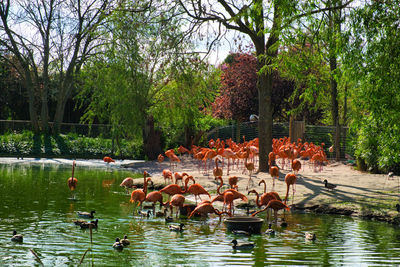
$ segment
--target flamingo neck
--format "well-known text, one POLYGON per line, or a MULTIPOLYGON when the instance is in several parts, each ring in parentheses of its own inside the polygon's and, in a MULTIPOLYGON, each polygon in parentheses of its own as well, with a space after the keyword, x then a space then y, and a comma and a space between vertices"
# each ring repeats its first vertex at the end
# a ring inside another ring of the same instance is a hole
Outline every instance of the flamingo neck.
POLYGON ((254 192, 256 195, 256 204, 260 209, 261 205, 261 199, 259 202, 259 196, 258 192, 254 191, 254 192))
POLYGON ((291 184, 287 183, 287 189, 285 198, 284 203, 285 204, 286 204, 288 197, 290 185, 291 184))
POLYGON ((216 178, 219 180, 220 180, 220 184, 217 189, 217 193, 220 195, 222 195, 222 193, 220 193, 220 189, 223 185, 223 181, 221 177, 216 178))
POLYGON ((75 161, 73 161, 72 170, 72 176, 71 174, 73 180, 74 177, 74 171, 75 165, 75 161))
POLYGON ((262 180, 261 183, 265 184, 264 185, 264 193, 266 193, 266 182, 262 180))

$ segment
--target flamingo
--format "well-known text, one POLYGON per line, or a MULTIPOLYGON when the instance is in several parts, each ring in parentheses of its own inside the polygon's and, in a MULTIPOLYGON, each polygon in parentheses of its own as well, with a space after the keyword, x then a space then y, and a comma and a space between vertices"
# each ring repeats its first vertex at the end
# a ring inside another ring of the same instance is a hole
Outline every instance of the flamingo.
MULTIPOLYGON (((282 201, 282 200, 277 192, 271 191, 267 193, 266 192, 266 184, 265 180, 261 180, 259 183, 259 187, 261 184, 262 183, 264 183, 264 194, 262 195, 267 194, 272 195, 274 198, 279 200, 282 201)), ((262 199, 262 196, 261 197, 262 199)))
POLYGON ((187 218, 190 219, 193 215, 198 214, 199 214, 202 216, 207 216, 207 214, 212 213, 214 213, 220 217, 221 220, 221 214, 227 214, 230 216, 232 215, 228 212, 223 211, 221 212, 217 209, 214 208, 211 203, 205 203, 201 205, 199 205, 191 212, 189 217, 187 218))
POLYGON ((76 166, 75 159, 72 164, 72 173, 70 178, 68 178, 67 183, 72 195, 72 198, 75 199, 75 194, 73 194, 73 191, 76 189, 78 181, 77 178, 74 177, 74 174, 75 164, 76 166))
POLYGON ((217 191, 218 195, 223 195, 227 192, 232 192, 234 195, 234 199, 239 199, 239 198, 243 200, 244 201, 248 201, 248 198, 243 194, 234 189, 228 189, 221 193, 220 190, 220 189, 223 185, 223 181, 222 177, 218 177, 214 179, 220 181, 220 185, 218 186, 217 191))
POLYGON ((133 185, 135 184, 134 183, 133 178, 129 177, 127 177, 121 182, 120 186, 125 188, 127 193, 129 193, 128 189, 135 188, 137 187, 133 185))
POLYGON ((250 148, 247 147, 246 149, 246 153, 245 160, 244 164, 246 168, 249 172, 249 179, 246 189, 247 190, 250 184, 250 181, 252 181, 251 177, 253 170, 254 172, 255 166, 253 162, 247 162, 247 161, 249 157, 250 152, 250 148))
POLYGON ((227 174, 228 175, 229 175, 230 165, 230 159, 232 159, 232 163, 235 159, 238 159, 238 157, 234 151, 230 148, 220 148, 218 152, 218 154, 222 156, 223 158, 227 158, 228 163, 227 174))
POLYGON ((175 194, 168 203, 170 207, 171 213, 171 217, 173 212, 173 207, 176 207, 176 218, 178 218, 178 212, 183 206, 185 201, 185 197, 181 194, 175 194))
POLYGON ((186 148, 181 145, 180 145, 177 150, 178 150, 179 154, 181 155, 185 153, 191 154, 190 153, 190 151, 186 148))
POLYGON ((207 163, 208 159, 211 159, 215 157, 216 155, 217 157, 217 153, 216 151, 212 149, 208 149, 206 153, 205 152, 204 156, 202 160, 204 161, 205 171, 207 175, 208 173, 207 163))
MULTIPOLYGON (((195 195, 195 201, 197 205, 197 197, 199 197, 201 201, 200 195, 205 194, 209 196, 209 198, 211 198, 210 194, 199 184, 197 183, 193 183, 195 184, 190 185, 186 192, 187 193, 195 195)), ((194 182, 195 182, 192 176, 190 176, 186 179, 190 179, 194 182)))
POLYGON ((157 158, 158 162, 161 163, 164 161, 164 156, 161 154, 159 154, 157 158))
POLYGON ((107 163, 108 164, 112 162, 115 162, 111 157, 107 156, 106 155, 103 159, 103 161, 107 163))
POLYGON ((219 159, 217 158, 216 157, 215 162, 216 167, 213 169, 213 173, 214 177, 221 176, 223 175, 223 171, 221 167, 220 169, 218 166, 218 163, 219 159))
POLYGON ((180 160, 174 152, 174 150, 172 149, 168 149, 170 150, 165 151, 165 155, 169 158, 170 162, 170 166, 172 169, 172 163, 175 162, 180 162, 180 160))
POLYGON ((292 163, 292 168, 295 173, 298 173, 301 168, 301 162, 299 160, 295 159, 294 159, 292 163))
POLYGON ((180 189, 182 188, 176 184, 171 184, 167 186, 160 190, 161 193, 164 193, 169 195, 169 198, 174 195, 177 194, 182 194, 186 193, 187 189, 187 185, 190 180, 188 176, 185 180, 185 186, 184 190, 180 189))
MULTIPOLYGON (((144 171, 143 177, 144 175, 144 182, 143 189, 137 189, 132 192, 130 201, 131 203, 135 203, 138 202, 139 204, 139 206, 141 206, 146 197, 147 193, 147 190, 148 182, 151 181, 151 178, 146 178, 148 175, 147 171, 144 171)), ((134 212, 136 208, 136 205, 135 205, 134 212)))
POLYGON ((232 192, 228 191, 223 195, 224 199, 224 203, 225 209, 228 209, 229 211, 229 213, 234 214, 234 207, 233 203, 234 199, 234 194, 232 192))
POLYGON ((274 214, 276 221, 277 219, 277 212, 282 209, 285 209, 289 211, 290 209, 287 205, 282 202, 278 200, 275 199, 270 201, 269 202, 265 208, 259 211, 255 212, 250 216, 254 217, 257 214, 266 210, 269 208, 271 208, 274 210, 274 214))
POLYGON ((152 205, 153 210, 153 214, 157 214, 155 212, 155 206, 158 201, 160 204, 160 210, 161 208, 161 207, 167 204, 162 202, 163 198, 162 193, 159 191, 153 191, 146 195, 144 202, 145 201, 154 203, 152 205))
POLYGON ((181 173, 175 172, 174 174, 175 180, 175 184, 178 184, 178 180, 180 180, 183 186, 183 180, 185 176, 189 176, 188 174, 184 172, 185 173, 181 173))
POLYGON ((173 179, 173 175, 171 170, 167 169, 163 169, 162 174, 164 178, 164 183, 167 183, 167 179, 170 179, 172 183, 173 179))
POLYGON ((293 200, 294 198, 295 189, 294 186, 295 184, 297 179, 296 175, 292 173, 288 173, 285 177, 285 182, 287 185, 286 198, 285 196, 284 204, 286 204, 288 197, 290 185, 292 185, 293 193, 293 200))
POLYGON ((270 152, 268 156, 268 160, 269 166, 273 165, 275 161, 276 157, 276 156, 274 152, 270 152))
POLYGON ((272 177, 273 183, 273 187, 272 187, 274 191, 275 183, 275 176, 278 180, 279 176, 279 170, 277 166, 271 166, 269 169, 270 176, 272 177))
POLYGON ((235 187, 236 186, 237 188, 238 177, 236 176, 232 176, 228 178, 228 183, 230 184, 231 188, 231 189, 235 187))

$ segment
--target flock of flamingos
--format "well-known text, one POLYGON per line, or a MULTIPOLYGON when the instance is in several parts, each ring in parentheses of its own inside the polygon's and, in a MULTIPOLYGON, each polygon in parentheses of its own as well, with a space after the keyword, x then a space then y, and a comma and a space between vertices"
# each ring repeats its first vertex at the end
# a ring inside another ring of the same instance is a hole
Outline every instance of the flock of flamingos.
MULTIPOLYGON (((157 203, 162 207, 169 208, 172 216, 174 206, 178 217, 179 212, 184 213, 190 218, 196 214, 203 216, 213 212, 219 216, 225 214, 232 216, 234 212, 233 200, 240 199, 247 202, 247 196, 239 191, 237 183, 238 177, 228 175, 231 168, 243 169, 243 173, 248 171, 249 179, 246 189, 247 191, 254 182, 251 175, 256 171, 256 165, 258 157, 258 137, 247 142, 235 143, 231 139, 223 140, 210 140, 207 147, 192 146, 190 150, 180 146, 176 151, 182 156, 186 153, 198 162, 199 172, 202 167, 206 175, 213 166, 212 173, 215 180, 219 181, 216 196, 212 197, 203 186, 196 182, 193 176, 186 173, 174 172, 169 169, 164 169, 162 174, 167 185, 158 191, 147 192, 148 183, 152 182, 146 171, 144 173, 143 188, 132 191, 130 201, 141 207, 143 202, 151 202, 153 206, 153 214, 157 203), (185 204, 185 194, 194 195, 196 206, 185 204), (227 180, 230 188, 220 192, 224 182, 222 177, 224 173, 228 176, 227 180), (223 202, 221 212, 212 205, 217 201, 223 202), (204 200, 198 203, 199 195, 208 195, 211 200, 204 200), (163 194, 168 195, 168 201, 163 203, 163 194), (223 168, 227 160, 226 169, 223 168), (215 161, 215 165, 209 166, 215 161)), ((270 173, 273 183, 271 192, 266 192, 266 182, 262 179, 259 184, 264 183, 264 192, 260 196, 254 188, 246 193, 253 193, 257 195, 256 203, 260 210, 251 214, 253 216, 270 208, 277 212, 282 209, 288 209, 287 202, 290 186, 295 186, 296 180, 296 174, 302 168, 300 158, 308 158, 312 168, 316 171, 321 170, 324 162, 327 158, 323 148, 324 144, 317 146, 312 143, 302 143, 300 139, 296 142, 291 143, 290 138, 273 139, 273 148, 269 156, 270 173), (277 193, 273 191, 275 186, 275 178, 279 177, 278 163, 282 169, 288 168, 294 172, 286 174, 285 181, 287 188, 285 199, 281 199, 277 193)), ((172 148, 163 153, 169 158, 171 170, 175 163, 182 162, 178 156, 172 148)), ((128 177, 119 185, 127 189, 134 188, 132 178, 128 177)), ((158 157, 159 162, 163 162, 165 158, 161 153, 158 157)))
MULTIPOLYGON (((290 210, 287 204, 290 186, 292 186, 294 196, 295 191, 296 175, 302 167, 301 159, 308 159, 309 167, 319 172, 327 159, 322 143, 318 146, 312 143, 303 142, 300 138, 294 143, 287 137, 273 140, 272 152, 268 156, 269 170, 272 180, 272 192, 266 192, 266 184, 264 180, 259 181, 259 185, 264 184, 264 192, 260 194, 250 186, 254 184, 252 176, 256 169, 258 158, 258 138, 248 141, 243 137, 243 143, 235 143, 232 139, 222 140, 210 140, 207 147, 192 146, 190 150, 181 145, 177 150, 171 149, 164 152, 165 156, 169 158, 170 169, 164 169, 162 173, 166 186, 158 191, 148 192, 148 184, 153 182, 145 170, 143 180, 143 188, 136 188, 133 179, 129 177, 125 178, 120 185, 128 191, 133 190, 130 194, 130 202, 134 203, 134 214, 138 207, 142 207, 143 202, 152 202, 153 216, 164 216, 168 219, 172 219, 174 207, 176 216, 181 215, 188 216, 188 220, 197 214, 204 217, 210 214, 223 215, 234 216, 234 200, 239 199, 245 202, 249 201, 246 195, 240 192, 237 184, 238 180, 237 176, 229 176, 229 172, 235 169, 249 175, 246 191, 248 195, 252 193, 256 195, 256 204, 259 210, 252 213, 251 216, 270 209, 274 210, 275 220, 279 210, 290 210), (198 169, 208 176, 211 170, 215 180, 219 182, 216 196, 212 197, 203 186, 196 182, 193 176, 185 173, 171 171, 184 156, 198 162, 198 169), (274 191, 275 179, 279 177, 279 169, 287 169, 291 171, 284 177, 287 188, 284 200, 274 191), (185 204, 185 195, 195 195, 195 204, 185 204), (220 191, 224 184, 223 175, 227 176, 228 189, 220 191), (223 203, 221 211, 213 206, 218 201, 223 203), (210 200, 197 200, 201 195, 207 195, 210 200), (154 212, 157 202, 160 206, 160 211, 154 212), (168 195, 168 200, 163 203, 163 194, 168 195), (168 217, 168 208, 171 212, 168 217)), ((74 191, 77 185, 77 180, 74 176, 74 161, 72 171, 72 175, 68 180, 68 185, 71 191, 74 191)), ((104 161, 108 163, 115 162, 111 157, 104 157, 104 161)), ((158 162, 163 162, 165 158, 162 153, 158 157, 158 162)), ((151 214, 139 210, 137 214, 147 215, 151 214)), ((173 230, 182 231, 182 223, 178 228, 173 230)), ((328 151, 334 151, 331 146, 328 151)))

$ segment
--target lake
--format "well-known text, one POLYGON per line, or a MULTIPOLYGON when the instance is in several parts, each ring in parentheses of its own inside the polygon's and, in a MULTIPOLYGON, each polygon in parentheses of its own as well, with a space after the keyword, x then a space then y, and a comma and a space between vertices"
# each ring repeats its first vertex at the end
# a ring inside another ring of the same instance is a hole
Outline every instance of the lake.
MULTIPOLYGON (((189 221, 183 218, 171 224, 185 223, 185 230, 181 233, 171 232, 164 218, 133 216, 133 204, 129 203, 130 196, 118 185, 125 177, 135 175, 130 172, 107 168, 76 167, 75 174, 79 182, 75 193, 76 200, 71 200, 71 193, 67 185, 67 180, 71 175, 71 166, 63 165, 0 164, 0 240, 0 266, 40 266, 30 249, 35 251, 45 266, 78 266, 85 251, 89 249, 83 261, 82 266, 240 266, 291 265, 341 265, 354 266, 391 265, 400 264, 400 228, 386 223, 363 220, 344 216, 320 215, 301 213, 286 213, 287 227, 282 228, 280 224, 283 214, 279 215, 278 224, 271 227, 277 232, 274 236, 265 235, 237 236, 227 231, 223 222, 213 215, 206 220, 196 219, 189 221), (93 230, 93 241, 90 243, 90 232, 74 225, 73 221, 78 219, 76 211, 90 211, 95 210, 95 218, 99 218, 98 229, 93 230), (231 241, 236 238, 240 242, 255 242, 255 248, 247 251, 232 250, 231 241), (116 237, 122 237, 126 234, 132 244, 121 251, 116 251, 112 247, 116 237), (16 243, 11 241, 13 229, 24 235, 24 243, 16 243), (313 231, 317 237, 315 241, 308 241, 303 237, 306 231, 313 231)), ((268 228, 266 222, 263 227, 263 232, 268 228)), ((265 214, 260 214, 260 218, 265 218, 265 214)))

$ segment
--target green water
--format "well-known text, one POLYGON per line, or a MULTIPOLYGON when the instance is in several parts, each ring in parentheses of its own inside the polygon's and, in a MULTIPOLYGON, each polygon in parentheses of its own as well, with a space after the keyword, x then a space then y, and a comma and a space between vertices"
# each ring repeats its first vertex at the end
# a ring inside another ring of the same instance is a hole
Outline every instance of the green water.
POLYGON ((183 233, 170 232, 164 219, 155 217, 143 218, 132 215, 133 207, 129 202, 129 196, 119 186, 120 182, 132 173, 100 168, 77 168, 75 174, 79 181, 76 192, 76 201, 70 200, 71 194, 66 182, 71 173, 70 166, 0 165, 0 266, 40 266, 29 249, 35 250, 45 266, 77 266, 86 250, 90 248, 81 266, 254 266, 277 265, 314 265, 376 266, 400 264, 400 229, 381 222, 365 221, 348 217, 292 213, 285 216, 289 226, 285 228, 280 227, 280 218, 277 225, 272 225, 277 234, 273 237, 264 234, 247 237, 236 236, 226 231, 226 226, 213 216, 205 221, 181 219, 187 225, 183 233), (71 222, 77 219, 76 211, 96 210, 95 216, 99 219, 99 228, 93 231, 93 243, 91 244, 88 230, 82 230, 71 222), (235 238, 240 242, 255 242, 255 249, 248 251, 234 251, 229 243, 235 238), (126 233, 132 244, 119 253, 111 247, 117 237, 122 237, 126 233), (24 235, 24 243, 15 243, 10 240, 13 228, 24 235), (304 237, 305 230, 316 232, 317 239, 313 242, 307 242, 304 237))

